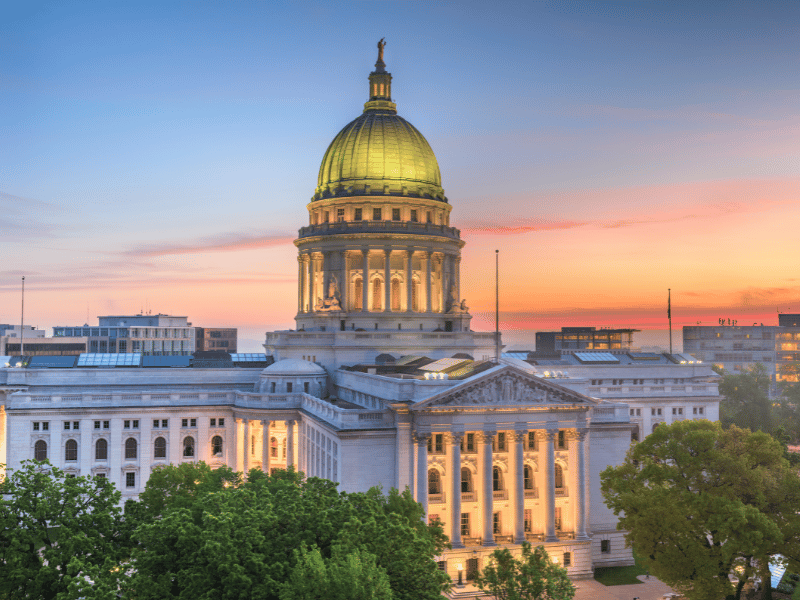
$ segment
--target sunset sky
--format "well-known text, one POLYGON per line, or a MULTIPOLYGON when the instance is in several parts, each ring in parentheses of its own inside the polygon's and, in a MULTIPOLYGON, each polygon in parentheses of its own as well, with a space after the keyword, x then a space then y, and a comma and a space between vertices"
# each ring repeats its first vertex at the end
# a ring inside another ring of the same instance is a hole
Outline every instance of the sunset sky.
POLYGON ((306 205, 314 191, 320 160, 337 131, 361 113, 381 36, 386 38, 385 58, 399 112, 426 136, 438 159, 455 226, 467 243, 462 258, 462 289, 479 331, 493 328, 494 249, 500 249, 501 323, 508 346, 533 347, 533 332, 572 324, 648 329, 636 338, 640 344, 665 343, 667 288, 671 288, 676 345, 683 324, 716 324, 718 317, 775 324, 778 312, 800 312, 800 29, 800 2, 787 2, 137 2, 59 2, 6 5, 0 25, 0 153, 0 323, 20 322, 20 276, 26 275, 25 322, 44 328, 97 322, 98 315, 151 311, 188 316, 195 325, 239 327, 242 351, 257 351, 265 331, 294 327, 297 268, 294 236, 308 221, 306 205))

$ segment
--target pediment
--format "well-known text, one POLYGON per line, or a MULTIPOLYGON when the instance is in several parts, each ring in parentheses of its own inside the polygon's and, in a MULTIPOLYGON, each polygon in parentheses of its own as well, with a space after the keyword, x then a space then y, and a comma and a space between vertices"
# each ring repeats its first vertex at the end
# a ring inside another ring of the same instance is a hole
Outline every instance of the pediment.
POLYGON ((503 366, 492 370, 472 380, 465 381, 462 385, 458 385, 432 397, 414 404, 412 409, 438 408, 464 408, 512 406, 517 407, 536 407, 574 405, 594 406, 596 401, 579 393, 528 373, 511 366, 503 366))

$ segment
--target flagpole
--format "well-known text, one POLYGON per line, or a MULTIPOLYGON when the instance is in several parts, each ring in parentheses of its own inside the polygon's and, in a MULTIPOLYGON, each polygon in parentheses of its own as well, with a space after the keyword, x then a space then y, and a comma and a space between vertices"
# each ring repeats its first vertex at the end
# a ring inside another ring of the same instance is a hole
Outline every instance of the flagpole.
POLYGON ((22 283, 21 306, 21 317, 20 340, 20 353, 21 361, 24 354, 24 288, 25 276, 22 276, 22 283))
POLYGON ((671 355, 673 352, 672 332, 671 309, 671 289, 668 289, 668 309, 669 331, 670 353, 671 355))
POLYGON ((496 310, 495 319, 496 323, 495 340, 496 361, 500 364, 501 352, 501 347, 499 325, 499 249, 496 249, 496 310))

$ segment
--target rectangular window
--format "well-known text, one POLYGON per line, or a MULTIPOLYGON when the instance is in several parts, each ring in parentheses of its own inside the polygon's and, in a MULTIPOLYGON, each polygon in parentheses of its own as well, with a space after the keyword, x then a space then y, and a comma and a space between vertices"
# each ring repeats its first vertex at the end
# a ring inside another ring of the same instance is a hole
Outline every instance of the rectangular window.
POLYGON ((501 513, 496 511, 493 515, 493 534, 497 535, 501 534, 501 513))
POLYGON ((475 437, 474 433, 468 433, 466 437, 467 444, 466 451, 469 452, 475 452, 476 450, 475 441, 475 437))
POLYGON ((328 211, 324 211, 324 223, 328 223, 329 221, 329 213, 328 211))
POLYGON ((395 221, 400 221, 400 209, 398 208, 393 208, 392 211, 392 220, 395 221))
POLYGON ((499 432, 497 437, 498 443, 498 452, 507 452, 507 441, 505 432, 499 432))
POLYGON ((154 419, 153 422, 153 428, 159 428, 160 421, 158 419, 154 419))
POLYGON ((567 448, 566 433, 564 430, 559 430, 557 438, 557 448, 562 450, 567 448))
POLYGON ((441 571, 446 573, 447 571, 447 563, 446 559, 441 561, 437 561, 437 568, 441 571))
POLYGON ((211 418, 210 421, 210 427, 216 427, 216 420, 215 418, 211 418))
POLYGON ((461 533, 462 537, 470 537, 470 517, 469 513, 461 513, 461 533))
POLYGON ((106 473, 98 473, 94 476, 97 478, 101 478, 105 479, 107 477, 106 473))
POLYGON ((74 430, 78 430, 79 428, 79 421, 74 421, 73 424, 72 429, 74 430))
POLYGON ((416 209, 412 209, 410 212, 410 220, 413 222, 417 222, 418 220, 418 214, 416 209))
POLYGON ((703 415, 704 413, 704 407, 699 407, 698 410, 700 415, 703 415))
POLYGON ((345 213, 345 209, 341 208, 337 209, 337 222, 342 222, 344 221, 345 213))
POLYGON ((693 414, 696 415, 698 414, 698 410, 697 407, 693 407, 693 414))
POLYGON ((601 552, 604 553, 610 553, 610 540, 601 540, 601 552))
POLYGON ((100 429, 101 427, 101 422, 99 421, 94 421, 94 429, 100 429))
POLYGON ((427 213, 427 223, 432 223, 431 213, 429 210, 427 213))
POLYGON ((672 410, 672 414, 675 415, 677 414, 677 408, 673 407, 672 410))
POLYGON ((132 423, 132 428, 134 429, 138 429, 139 427, 139 420, 133 420, 132 423))
POLYGON ((40 429, 40 423, 38 422, 33 422, 33 430, 35 431, 39 431, 40 429))
POLYGON ((130 420, 124 420, 124 429, 129 429, 130 427, 130 420))
POLYGON ((224 418, 219 418, 218 421, 218 426, 220 427, 224 427, 224 418))
POLYGON ((66 430, 70 430, 70 423, 69 421, 65 421, 64 424, 64 429, 66 430))
POLYGON ((373 208, 373 220, 378 221, 382 220, 382 209, 380 208, 373 208))
POLYGON ((110 429, 110 421, 105 420, 104 422, 103 420, 103 429, 110 429))
POLYGON ((637 408, 636 410, 636 414, 637 416, 641 416, 641 408, 637 408))
POLYGON ((188 419, 182 419, 182 427, 188 427, 188 419))
POLYGON ((532 431, 529 431, 527 437, 527 450, 528 450, 532 451, 536 449, 536 433, 532 431))
POLYGON ((571 553, 566 551, 563 555, 563 563, 562 563, 564 567, 568 567, 571 566, 571 553))
POLYGON ((663 409, 659 408, 657 410, 657 415, 661 416, 662 414, 662 410, 663 409))
POLYGON ((679 407, 678 410, 678 415, 683 415, 683 407, 679 407))
POLYGON ((532 531, 532 509, 524 509, 524 531, 527 533, 532 531))
POLYGON ((126 472, 126 487, 131 488, 135 487, 136 474, 132 472, 128 472, 127 474, 126 472))
POLYGON ((190 418, 190 427, 194 427, 193 428, 197 426, 196 421, 197 421, 196 418, 192 418, 191 420, 190 418))
POLYGON ((42 430, 45 431, 49 430, 49 422, 42 422, 42 430))
POLYGON ((354 211, 354 220, 357 221, 361 221, 362 219, 362 208, 356 208, 354 211))
POLYGON ((169 420, 165 419, 161 421, 161 427, 163 428, 167 428, 168 426, 168 421, 169 420))
POLYGON ((636 415, 635 414, 634 408, 633 410, 632 407, 629 411, 629 415, 632 416, 636 415))

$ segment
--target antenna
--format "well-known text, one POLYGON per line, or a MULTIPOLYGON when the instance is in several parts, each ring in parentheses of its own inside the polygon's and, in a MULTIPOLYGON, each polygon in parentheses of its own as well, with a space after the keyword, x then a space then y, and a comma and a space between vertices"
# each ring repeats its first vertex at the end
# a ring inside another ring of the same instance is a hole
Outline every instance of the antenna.
POLYGON ((501 345, 499 325, 499 249, 496 249, 496 311, 495 318, 496 324, 495 339, 496 361, 500 364, 501 352, 501 345))
POLYGON ((21 316, 20 339, 20 356, 21 360, 20 365, 21 367, 23 365, 22 358, 24 355, 24 290, 25 276, 23 275, 21 279, 22 280, 21 297, 21 316))

